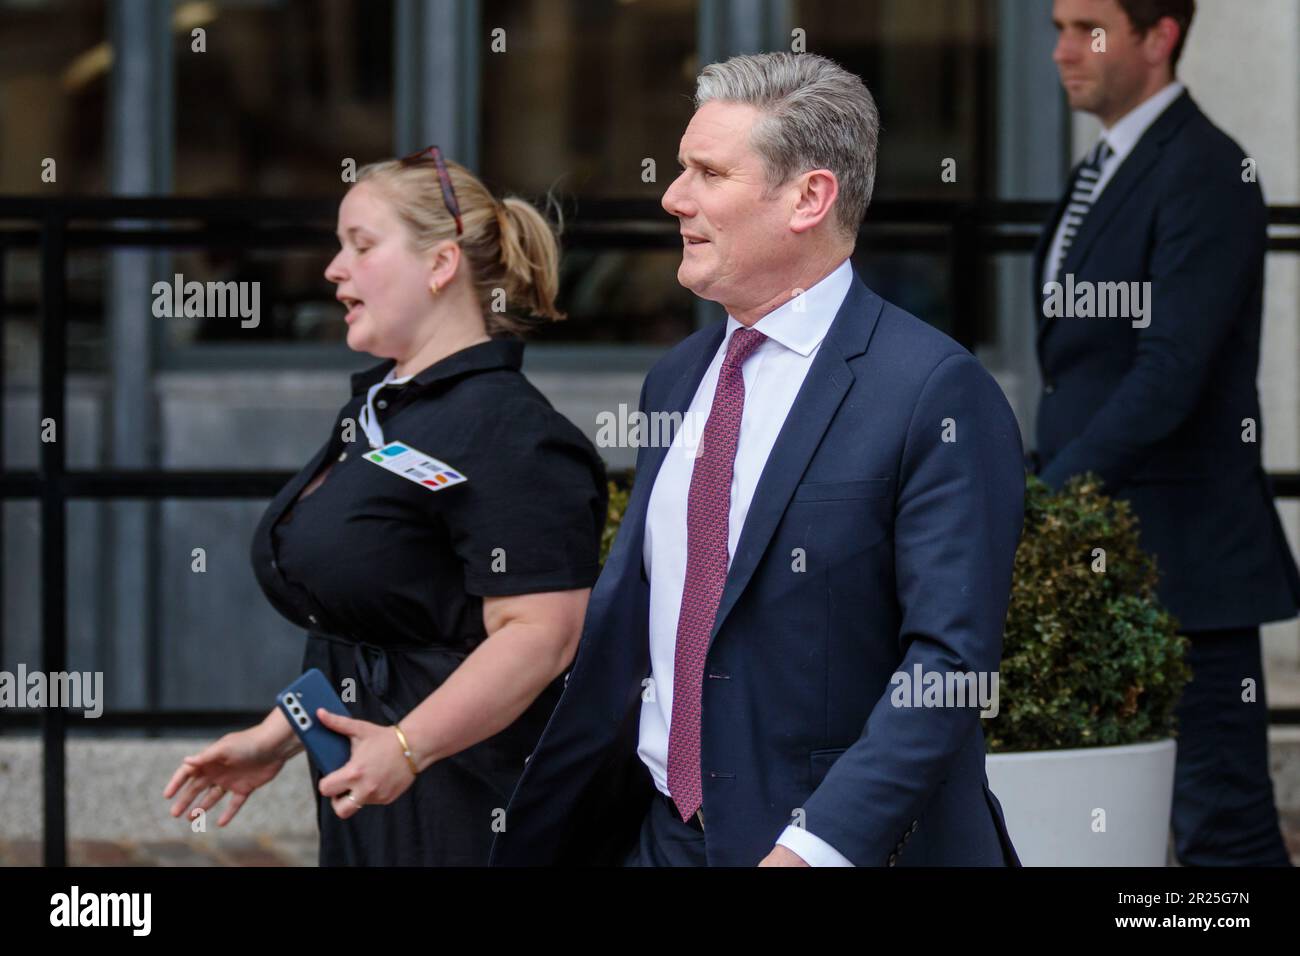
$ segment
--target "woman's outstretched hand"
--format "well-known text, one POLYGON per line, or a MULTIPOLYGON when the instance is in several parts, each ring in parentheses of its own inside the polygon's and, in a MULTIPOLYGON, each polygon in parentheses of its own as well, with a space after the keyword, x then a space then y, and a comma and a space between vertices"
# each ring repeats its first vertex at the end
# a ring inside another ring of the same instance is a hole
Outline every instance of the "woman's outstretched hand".
POLYGON ((289 757, 301 748, 284 718, 276 711, 262 724, 246 730, 227 734, 197 753, 184 758, 164 790, 164 798, 176 798, 170 810, 172 817, 192 816, 191 803, 206 814, 229 793, 231 798, 216 825, 223 828, 232 820, 252 792, 274 778, 289 757))

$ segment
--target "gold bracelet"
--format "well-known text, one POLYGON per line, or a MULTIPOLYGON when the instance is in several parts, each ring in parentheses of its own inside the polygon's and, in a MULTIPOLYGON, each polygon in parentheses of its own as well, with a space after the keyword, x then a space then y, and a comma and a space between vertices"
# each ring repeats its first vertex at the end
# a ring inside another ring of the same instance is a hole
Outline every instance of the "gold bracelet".
POLYGON ((393 727, 399 740, 404 756, 413 775, 418 776, 419 771, 409 746, 407 739, 399 726, 395 723, 393 727))

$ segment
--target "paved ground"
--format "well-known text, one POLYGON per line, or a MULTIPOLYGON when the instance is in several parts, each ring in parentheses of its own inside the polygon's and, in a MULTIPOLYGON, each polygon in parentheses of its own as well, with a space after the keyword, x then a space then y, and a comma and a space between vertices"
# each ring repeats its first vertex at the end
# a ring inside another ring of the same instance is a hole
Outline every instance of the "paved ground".
MULTIPOLYGON (((75 866, 314 866, 318 863, 316 839, 282 840, 265 839, 240 841, 226 838, 219 846, 207 846, 196 841, 116 842, 93 840, 74 840, 69 842, 69 864, 75 866)), ((0 841, 0 866, 41 866, 41 843, 35 840, 0 841)))
MULTIPOLYGON (((317 862, 317 845, 315 839, 236 841, 225 839, 220 847, 206 847, 196 842, 168 841, 137 843, 98 841, 72 841, 69 846, 70 864, 76 866, 315 866, 317 862)), ((41 861, 40 842, 31 840, 17 841, 0 841, 0 866, 39 866, 41 861)), ((1300 813, 1283 815, 1283 831, 1293 863, 1300 867, 1300 813)))

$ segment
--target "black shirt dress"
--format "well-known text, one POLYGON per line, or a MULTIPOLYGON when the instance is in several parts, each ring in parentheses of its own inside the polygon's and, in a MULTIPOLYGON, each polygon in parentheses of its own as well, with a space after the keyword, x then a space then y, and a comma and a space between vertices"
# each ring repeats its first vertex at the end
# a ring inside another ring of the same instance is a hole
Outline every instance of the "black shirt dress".
MULTIPOLYGON (((453 353, 400 385, 387 385, 375 395, 374 410, 386 441, 403 443, 447 465, 466 480, 432 489, 376 465, 358 417, 368 390, 396 364, 390 359, 352 376, 352 394, 315 458, 273 498, 256 529, 251 550, 254 572, 267 598, 280 614, 308 631, 303 669, 320 668, 356 717, 383 725, 396 724, 433 692, 484 638, 482 598, 590 587, 599 575, 599 544, 607 503, 605 468, 594 448, 521 374, 523 343, 498 338, 453 353), (303 498, 298 495, 328 468, 325 480, 303 498)), ((316 790, 321 774, 309 763, 320 833, 320 865, 485 865, 510 795, 563 689, 558 677, 510 727, 473 747, 432 765, 393 804, 365 806, 345 822, 316 790)))

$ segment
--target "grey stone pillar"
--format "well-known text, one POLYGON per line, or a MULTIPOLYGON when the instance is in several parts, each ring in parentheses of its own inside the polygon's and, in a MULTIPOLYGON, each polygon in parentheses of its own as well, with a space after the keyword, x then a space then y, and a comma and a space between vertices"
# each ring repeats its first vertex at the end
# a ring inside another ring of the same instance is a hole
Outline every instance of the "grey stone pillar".
MULTIPOLYGON (((109 36, 113 51, 108 112, 108 181, 113 195, 154 195, 170 192, 174 129, 172 110, 173 75, 170 34, 171 2, 143 3, 116 0, 109 9, 109 36)), ((105 671, 106 694, 112 707, 133 709, 151 706, 158 699, 156 606, 157 504, 143 501, 109 502, 103 563, 107 613, 96 665, 105 671)), ((158 460, 157 421, 152 379, 156 346, 151 309, 151 285, 167 270, 168 254, 151 250, 123 248, 109 253, 107 293, 109 412, 103 434, 105 466, 116 469, 153 467, 158 460)), ((71 548, 77 547, 75 526, 69 536, 71 548)))
POLYGON ((404 155, 437 142, 444 153, 472 169, 478 169, 478 126, 480 49, 490 39, 482 32, 479 0, 398 0, 395 8, 394 27, 395 155, 404 155))

